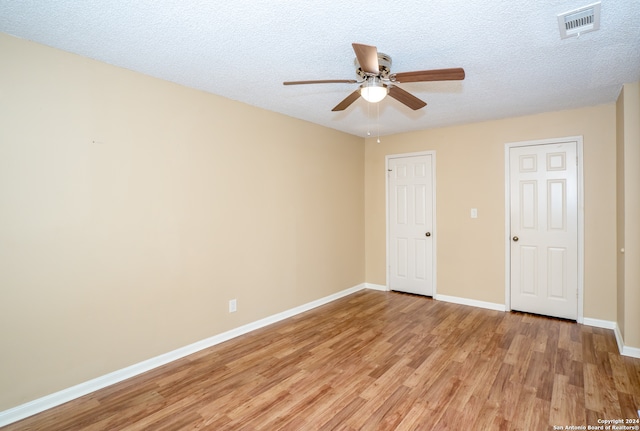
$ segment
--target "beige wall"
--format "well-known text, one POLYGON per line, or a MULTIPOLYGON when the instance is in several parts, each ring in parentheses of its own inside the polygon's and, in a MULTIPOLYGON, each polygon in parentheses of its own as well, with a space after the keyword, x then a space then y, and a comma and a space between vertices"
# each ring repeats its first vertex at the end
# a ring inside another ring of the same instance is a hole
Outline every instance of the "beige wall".
POLYGON ((364 282, 364 154, 363 139, 0 34, 0 327, 0 411, 364 282), (238 313, 228 314, 228 300, 238 298, 238 313))
POLYGON ((626 346, 640 348, 640 284, 640 222, 640 164, 640 82, 624 85, 616 105, 617 113, 618 183, 618 225, 618 313, 617 320, 626 346), (624 254, 619 250, 624 247, 624 254))
POLYGON ((620 333, 624 339, 625 327, 625 312, 624 308, 625 298, 625 256, 621 250, 624 249, 625 237, 625 201, 624 160, 624 87, 621 91, 616 103, 616 189, 617 243, 617 322, 620 333))
POLYGON ((386 284, 385 261, 385 175, 384 164, 386 155, 429 150, 436 150, 437 236, 437 292, 441 294, 501 304, 505 303, 505 263, 504 234, 505 222, 504 153, 505 143, 580 135, 584 138, 585 244, 585 292, 584 313, 585 317, 612 321, 616 319, 616 215, 614 210, 616 203, 616 109, 614 103, 587 108, 428 130, 383 137, 380 144, 369 138, 365 146, 366 276, 369 283, 386 284), (478 208, 478 219, 470 219, 470 208, 478 208))

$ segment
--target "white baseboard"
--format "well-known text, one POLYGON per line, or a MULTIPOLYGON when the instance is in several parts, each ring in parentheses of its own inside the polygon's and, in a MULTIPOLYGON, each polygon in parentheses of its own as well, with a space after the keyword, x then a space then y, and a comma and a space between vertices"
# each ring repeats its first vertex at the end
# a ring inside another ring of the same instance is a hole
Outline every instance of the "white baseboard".
POLYGON ((617 344, 620 353, 622 354, 625 349, 624 341, 618 325, 617 326, 617 322, 611 322, 615 324, 613 329, 617 344))
POLYGON ((375 284, 371 283, 365 283, 365 288, 373 290, 384 291, 389 291, 388 287, 384 285, 375 284))
POLYGON ((242 326, 155 357, 54 393, 4 411, 0 411, 0 427, 10 424, 80 397, 130 378, 189 355, 266 326, 315 308, 369 287, 365 283, 356 286, 285 311, 242 326))
POLYGON ((597 319, 589 318, 585 317, 583 320, 583 324, 587 326, 589 326, 607 329, 616 330, 617 328, 617 323, 613 321, 609 321, 597 319))
POLYGON ((616 340, 620 354, 626 356, 640 358, 640 348, 625 346, 623 338, 618 326, 617 322, 613 321, 609 321, 589 318, 584 318, 583 323, 584 325, 596 327, 613 330, 616 340))
POLYGON ((631 347, 627 346, 623 346, 621 353, 622 355, 636 358, 640 358, 640 348, 631 347))
POLYGON ((498 311, 506 311, 506 306, 503 304, 493 303, 482 301, 459 297, 437 294, 436 293, 434 299, 446 302, 483 308, 498 311))

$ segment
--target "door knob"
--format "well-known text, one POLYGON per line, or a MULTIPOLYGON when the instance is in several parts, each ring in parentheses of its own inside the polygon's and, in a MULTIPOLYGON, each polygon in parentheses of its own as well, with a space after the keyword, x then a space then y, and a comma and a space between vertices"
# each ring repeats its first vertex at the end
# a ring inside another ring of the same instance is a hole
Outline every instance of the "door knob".
POLYGON ((514 236, 513 239, 514 242, 516 242, 520 239, 519 238, 518 236, 514 236))
POLYGON ((430 232, 426 232, 425 236, 428 237, 432 236, 431 235, 431 233, 430 232))

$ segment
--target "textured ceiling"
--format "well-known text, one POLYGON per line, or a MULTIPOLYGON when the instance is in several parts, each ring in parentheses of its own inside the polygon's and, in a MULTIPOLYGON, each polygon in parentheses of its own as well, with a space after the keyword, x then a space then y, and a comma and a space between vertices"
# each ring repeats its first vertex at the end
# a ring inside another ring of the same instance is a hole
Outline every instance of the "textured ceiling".
POLYGON ((556 15, 588 4, 590 0, 505 0, 483 1, 458 0, 348 1, 322 0, 244 0, 226 1, 186 0, 0 0, 0 31, 9 34, 305 120, 364 137, 368 132, 386 134, 614 102, 623 83, 640 81, 640 0, 602 0, 601 30, 561 41, 556 15), (466 72, 465 81, 409 83, 400 86, 428 103, 427 107, 414 112, 390 97, 373 106, 360 99, 341 113, 330 110, 358 86, 354 84, 283 86, 282 81, 320 79, 356 79, 351 42, 374 45, 393 58, 392 73, 463 66, 466 72))

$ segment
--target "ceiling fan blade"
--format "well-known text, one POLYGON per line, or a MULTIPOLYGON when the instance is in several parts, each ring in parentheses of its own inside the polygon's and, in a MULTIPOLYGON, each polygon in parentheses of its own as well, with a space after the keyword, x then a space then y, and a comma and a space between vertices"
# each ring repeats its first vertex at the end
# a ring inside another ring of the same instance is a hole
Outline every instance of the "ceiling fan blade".
POLYGON ((336 83, 344 83, 353 84, 358 82, 355 80, 308 80, 306 81, 287 81, 283 82, 283 85, 294 85, 313 84, 336 83))
POLYGON ((396 73, 394 76, 396 82, 404 83, 411 82, 440 81, 455 80, 463 80, 465 77, 465 72, 463 68, 450 68, 448 69, 442 69, 396 73))
POLYGON ((361 69, 366 73, 376 75, 380 74, 377 49, 375 46, 353 43, 352 46, 356 55, 359 64, 361 69))
POLYGON ((392 97, 407 106, 413 110, 417 110, 425 106, 427 103, 414 96, 408 92, 396 86, 390 86, 389 89, 388 95, 392 97))
POLYGON ((355 101, 360 97, 360 91, 356 90, 348 96, 332 109, 332 111, 341 111, 347 108, 348 107, 355 101))

